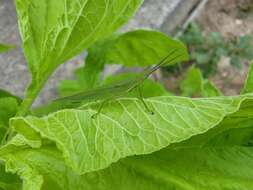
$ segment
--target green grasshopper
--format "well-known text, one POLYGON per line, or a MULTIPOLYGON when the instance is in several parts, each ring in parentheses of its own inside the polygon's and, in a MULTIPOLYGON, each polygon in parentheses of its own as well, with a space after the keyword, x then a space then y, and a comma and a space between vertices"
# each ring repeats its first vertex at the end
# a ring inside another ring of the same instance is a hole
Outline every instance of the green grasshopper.
POLYGON ((166 57, 161 60, 157 65, 152 68, 149 68, 140 73, 137 77, 131 80, 116 83, 116 84, 106 86, 102 87, 92 90, 83 92, 73 95, 61 98, 55 100, 51 103, 52 107, 56 107, 60 106, 61 109, 64 108, 78 107, 78 105, 88 102, 96 101, 100 100, 102 102, 99 107, 97 113, 92 116, 92 118, 93 118, 100 113, 104 105, 109 101, 116 98, 121 97, 127 93, 128 93, 135 89, 138 89, 139 97, 140 100, 143 104, 148 113, 153 114, 154 114, 149 108, 147 104, 145 102, 143 98, 140 86, 150 75, 161 67, 166 64, 170 64, 176 61, 180 58, 184 59, 185 57, 185 52, 179 49, 172 49, 166 57))

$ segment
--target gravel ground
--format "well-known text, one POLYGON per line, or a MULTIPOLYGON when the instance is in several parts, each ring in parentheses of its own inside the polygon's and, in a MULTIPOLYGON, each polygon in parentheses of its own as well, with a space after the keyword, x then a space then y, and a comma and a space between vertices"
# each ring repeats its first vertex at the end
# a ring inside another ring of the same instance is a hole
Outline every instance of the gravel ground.
MULTIPOLYGON (((253 35, 253 0, 211 0, 206 6, 205 10, 199 18, 198 21, 202 26, 205 32, 215 31, 221 33, 224 37, 228 39, 237 37, 245 35, 253 35), (245 12, 246 9, 249 12, 245 12)), ((217 74, 209 78, 222 90, 225 95, 235 95, 239 94, 241 89, 243 86, 248 72, 248 68, 250 63, 249 61, 242 61, 242 69, 235 68, 229 64, 229 58, 222 58, 218 64, 218 70, 217 74)))

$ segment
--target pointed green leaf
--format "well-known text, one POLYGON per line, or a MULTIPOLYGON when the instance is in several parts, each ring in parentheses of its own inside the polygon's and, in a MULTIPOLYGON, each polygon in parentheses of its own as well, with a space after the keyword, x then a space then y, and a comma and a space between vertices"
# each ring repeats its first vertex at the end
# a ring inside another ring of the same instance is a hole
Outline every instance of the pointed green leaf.
POLYGON ((138 30, 134 31, 128 32, 120 35, 114 39, 114 43, 111 43, 111 47, 107 49, 106 56, 106 63, 119 64, 126 66, 148 66, 153 65, 159 62, 163 58, 167 56, 169 51, 176 49, 180 50, 185 53, 180 59, 171 63, 174 64, 178 61, 185 61, 189 59, 187 49, 184 44, 177 40, 172 39, 163 33, 158 31, 138 30))
POLYGON ((221 96, 222 94, 215 86, 212 82, 208 80, 203 78, 202 74, 200 69, 196 68, 193 65, 188 71, 185 79, 181 82, 180 86, 182 93, 183 96, 196 97, 210 97, 221 96))
POLYGON ((241 92, 241 94, 244 94, 253 92, 253 62, 252 62, 249 68, 249 69, 246 81, 245 82, 244 86, 241 92))
POLYGON ((52 0, 45 1, 37 0, 17 0, 16 4, 20 29, 22 38, 24 51, 32 74, 33 80, 29 90, 31 94, 36 93, 41 87, 51 73, 56 69, 58 65, 78 54, 98 40, 104 38, 109 35, 117 29, 130 18, 141 4, 144 0, 120 0, 116 1, 108 0, 68 0, 64 1, 52 0))
POLYGON ((199 97, 201 96, 202 86, 202 79, 203 81, 202 75, 200 70, 194 67, 192 67, 188 70, 186 78, 181 82, 180 88, 183 96, 195 97, 199 97))
POLYGON ((159 97, 146 99, 147 104, 153 110, 154 115, 145 112, 142 103, 136 99, 132 98, 123 98, 109 103, 105 105, 101 113, 94 119, 91 116, 97 112, 98 105, 94 104, 88 105, 78 109, 62 110, 45 117, 39 118, 31 116, 25 118, 19 117, 12 119, 11 124, 17 131, 22 132, 25 128, 37 131, 43 137, 54 141, 62 152, 67 163, 71 167, 77 172, 81 174, 102 169, 124 157, 133 155, 148 154, 161 149, 173 143, 180 142, 194 136, 205 132, 215 127, 228 115, 238 111, 242 102, 247 99, 251 102, 252 96, 232 97, 221 97, 206 99, 192 99, 180 97, 159 97))
POLYGON ((208 80, 204 80, 203 83, 202 96, 205 97, 211 97, 222 96, 222 92, 210 81, 208 80))

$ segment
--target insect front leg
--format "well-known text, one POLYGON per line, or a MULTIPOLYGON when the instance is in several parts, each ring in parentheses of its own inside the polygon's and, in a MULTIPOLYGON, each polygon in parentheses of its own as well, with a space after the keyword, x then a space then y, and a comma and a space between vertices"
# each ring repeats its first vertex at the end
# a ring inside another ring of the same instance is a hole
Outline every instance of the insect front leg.
POLYGON ((95 119, 101 112, 105 104, 109 102, 110 100, 111 99, 107 99, 105 100, 101 103, 100 104, 99 108, 98 109, 97 113, 96 113, 92 115, 92 119, 95 119))
POLYGON ((142 102, 147 112, 151 114, 152 115, 155 113, 149 108, 144 99, 142 93, 141 86, 138 86, 138 90, 139 96, 140 101, 142 102))

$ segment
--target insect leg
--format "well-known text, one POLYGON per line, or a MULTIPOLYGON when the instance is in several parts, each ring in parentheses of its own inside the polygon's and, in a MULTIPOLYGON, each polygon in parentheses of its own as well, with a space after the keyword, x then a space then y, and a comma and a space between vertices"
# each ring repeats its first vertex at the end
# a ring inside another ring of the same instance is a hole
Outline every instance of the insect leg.
POLYGON ((94 119, 101 113, 102 109, 104 106, 110 99, 107 99, 103 101, 100 105, 98 109, 97 113, 96 113, 92 115, 92 119, 94 119))
POLYGON ((150 113, 152 116, 154 113, 148 106, 144 100, 141 89, 141 86, 138 86, 139 98, 140 100, 143 104, 148 113, 150 113))

